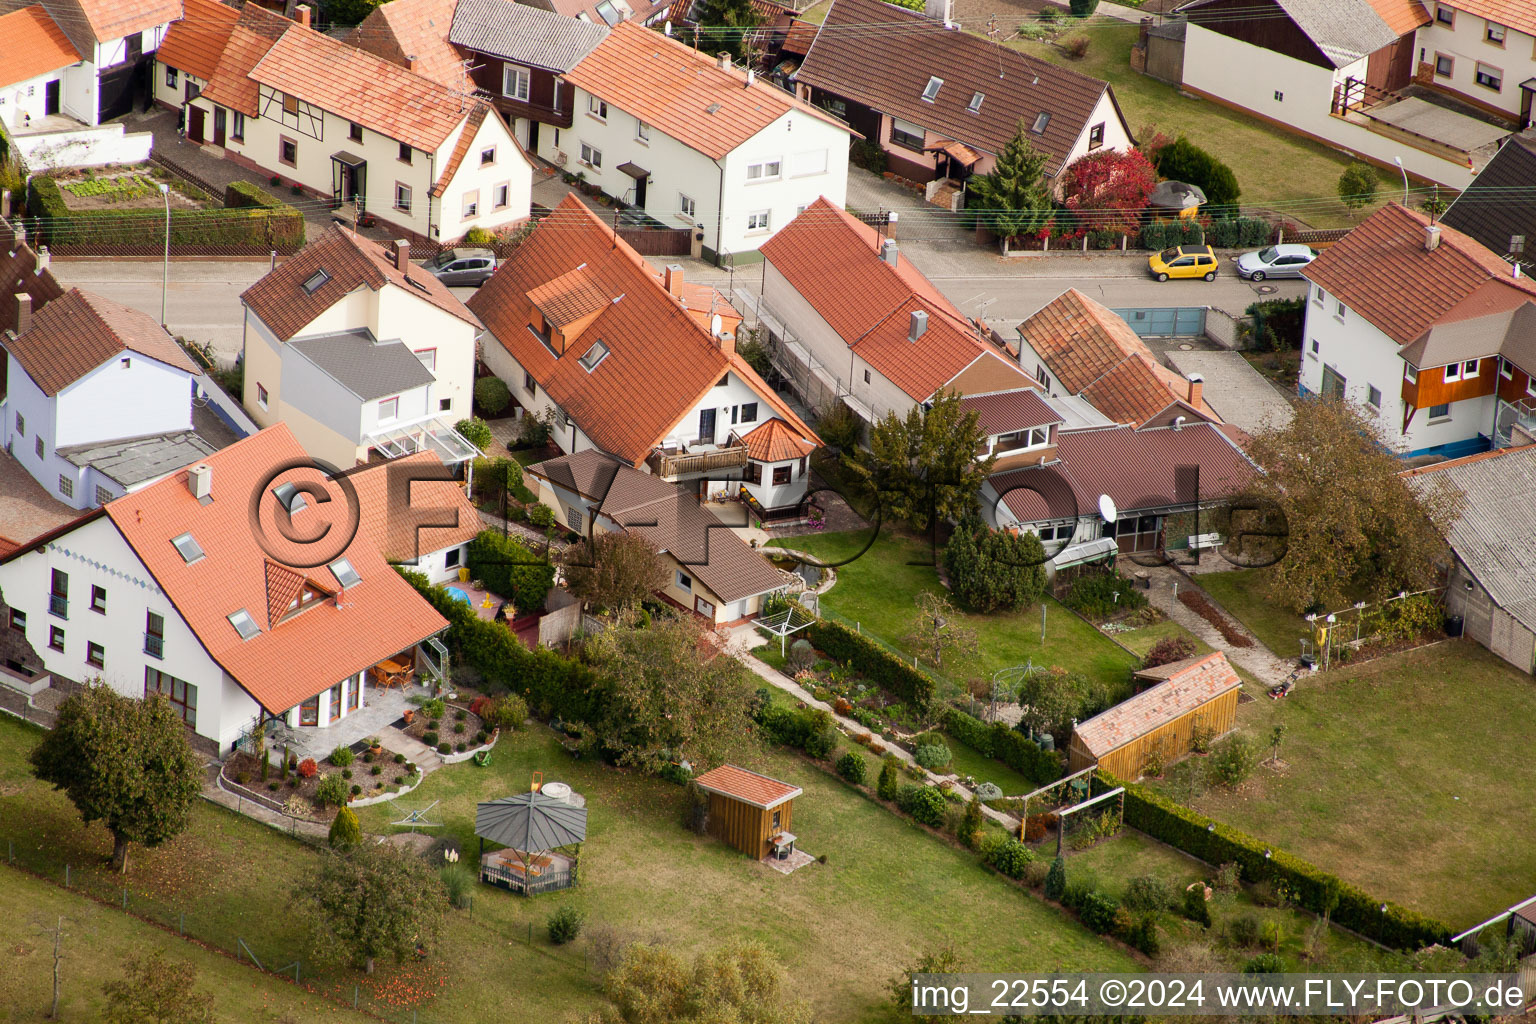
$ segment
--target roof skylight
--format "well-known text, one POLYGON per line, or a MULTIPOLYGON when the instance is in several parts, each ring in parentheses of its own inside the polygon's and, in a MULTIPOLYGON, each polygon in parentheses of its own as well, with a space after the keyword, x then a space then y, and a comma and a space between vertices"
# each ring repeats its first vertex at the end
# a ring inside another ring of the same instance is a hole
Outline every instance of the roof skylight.
POLYGON ((922 93, 921 99, 931 103, 935 101, 943 84, 943 80, 938 77, 934 76, 929 79, 922 93))
POLYGON ((258 625, 246 609, 242 608, 228 615, 228 619, 243 641, 247 640, 257 635, 260 631, 258 625))
POLYGON ((588 373, 592 372, 596 367, 609 353, 609 347, 601 340, 597 340, 585 354, 580 357, 579 362, 588 373))
POLYGON ((292 482, 284 482, 273 489, 272 493, 291 516, 307 507, 307 502, 304 494, 292 482))
POLYGON ((186 564, 192 564, 204 558, 206 554, 190 533, 184 533, 170 540, 186 564))
POLYGON ((978 114, 986 95, 981 92, 974 92, 967 108, 968 112, 978 114))
POLYGON ((1049 122, 1051 115, 1049 112, 1041 112, 1035 120, 1030 130, 1033 134, 1042 134, 1049 122))
POLYGON ((306 279, 301 286, 306 295, 312 295, 320 288, 331 280, 331 275, 322 268, 317 270, 306 279))
POLYGON ((353 587, 361 582, 361 577, 346 558, 340 558, 330 563, 329 567, 340 584, 344 587, 353 587))

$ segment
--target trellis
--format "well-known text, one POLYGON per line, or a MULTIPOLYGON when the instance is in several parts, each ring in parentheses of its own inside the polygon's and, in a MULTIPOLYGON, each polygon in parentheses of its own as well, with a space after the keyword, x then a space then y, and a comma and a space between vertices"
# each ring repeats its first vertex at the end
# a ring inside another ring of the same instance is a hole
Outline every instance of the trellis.
POLYGON ((1068 819, 1072 816, 1111 800, 1116 800, 1116 814, 1123 825, 1125 787, 1117 787, 1104 793, 1057 811, 1058 820, 1057 831, 1057 857, 1063 857, 1064 841, 1068 819))

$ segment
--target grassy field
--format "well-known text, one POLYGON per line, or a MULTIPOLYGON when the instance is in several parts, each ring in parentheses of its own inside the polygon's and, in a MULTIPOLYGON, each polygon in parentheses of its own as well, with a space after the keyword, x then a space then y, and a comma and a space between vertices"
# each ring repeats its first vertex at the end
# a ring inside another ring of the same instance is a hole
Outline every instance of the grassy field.
MULTIPOLYGON (((545 921, 561 902, 572 901, 587 912, 589 929, 603 923, 635 937, 661 939, 688 953, 740 940, 762 940, 783 959, 796 989, 812 999, 820 1020, 857 1021, 878 1019, 887 981, 924 949, 949 941, 964 947, 977 969, 1133 969, 1133 960, 1055 911, 983 870, 969 854, 953 849, 796 757, 765 751, 749 765, 804 787, 794 818, 803 848, 829 860, 785 878, 681 827, 680 788, 568 758, 551 733, 541 727, 502 739, 487 770, 467 764, 437 772, 400 805, 361 809, 365 829, 387 832, 404 811, 438 802, 431 815, 462 843, 469 861, 478 848, 472 833, 476 802, 524 791, 534 771, 568 782, 588 799, 590 838, 583 848, 579 888, 529 901, 487 886, 477 890, 472 914, 456 910, 432 959, 382 971, 364 991, 387 1013, 419 997, 424 1021, 482 1019, 557 1020, 600 1004, 598 978, 586 968, 584 939, 558 950, 547 942, 545 921), (977 921, 1008 920, 1008 928, 977 929, 977 921)), ((265 963, 282 966, 302 953, 301 924, 287 910, 287 894, 317 856, 311 849, 251 820, 199 803, 190 832, 156 850, 133 849, 127 883, 131 908, 173 924, 184 910, 189 933, 225 949, 243 938, 265 963)), ((72 884, 116 900, 119 880, 100 867, 111 846, 103 828, 83 828, 70 803, 31 780, 24 759, 38 734, 20 725, 0 720, 0 841, 15 840, 17 859, 47 874, 70 862, 72 884)), ((319 982, 350 997, 357 974, 332 968, 319 982)))
POLYGON ((1247 569, 1199 574, 1196 581, 1212 598, 1251 631, 1263 643, 1280 657, 1290 659, 1299 656, 1298 639, 1310 635, 1311 629, 1305 620, 1268 596, 1261 584, 1261 570, 1247 569))
POLYGON ((1149 626, 1141 627, 1130 631, 1115 634, 1114 639, 1144 657, 1156 643, 1166 638, 1181 636, 1193 643, 1196 654, 1207 654, 1213 649, 1176 622, 1168 619, 1149 626))
POLYGON ((10 922, 6 969, 0 972, 0 1023, 46 1021, 51 1001, 52 937, 35 926, 53 928, 60 917, 64 919, 60 1014, 54 1020, 68 1024, 87 1024, 101 1019, 105 1004, 102 985, 121 976, 124 956, 161 951, 178 962, 189 962, 197 971, 196 988, 211 995, 219 1020, 287 1024, 300 1021, 366 1022, 369 1018, 323 1001, 296 986, 188 942, 157 927, 11 868, 0 867, 0 915, 10 922))
MULTIPOLYGON (((1063 38, 1082 34, 1091 41, 1087 55, 1081 60, 1071 61, 1054 45, 1042 42, 1015 42, 1011 44, 1036 56, 1110 82, 1131 132, 1139 134, 1150 124, 1172 139, 1181 135, 1225 161, 1234 171, 1241 189, 1241 205, 1274 210, 1317 228, 1350 227, 1372 211, 1370 206, 1353 216, 1338 199, 1337 181, 1349 161, 1343 154, 1221 105, 1183 95, 1175 87, 1131 70, 1129 54, 1138 33, 1138 25, 1104 19, 1084 32, 1063 32, 1063 38)), ((1390 197, 1390 188, 1381 193, 1383 200, 1390 197)))
POLYGON ((1292 695, 1281 701, 1258 700, 1239 707, 1239 726, 1265 744, 1274 723, 1287 726, 1280 753, 1287 766, 1279 772, 1264 767, 1236 793, 1191 786, 1186 777, 1199 758, 1179 764, 1159 787, 1212 817, 1279 844, 1360 887, 1446 921, 1453 927, 1471 925, 1530 895, 1536 865, 1536 763, 1529 758, 1531 721, 1536 720, 1536 685, 1471 641, 1456 641, 1302 679, 1292 695))
MULTIPOLYGON (((978 633, 979 653, 946 659, 940 672, 953 681, 990 677, 996 670, 1032 661, 1036 665, 1060 666, 1090 676, 1124 682, 1137 659, 1053 600, 1046 599, 1046 636, 1041 644, 1041 608, 988 615, 961 614, 964 622, 978 633)), ((917 612, 913 598, 921 591, 942 592, 927 545, 887 530, 863 556, 837 569, 838 583, 822 597, 822 608, 910 654, 903 640, 917 612)), ((854 557, 868 540, 866 532, 793 538, 783 543, 830 564, 854 557)))
POLYGON ((1001 788, 1006 796, 1017 796, 1034 791, 1038 785, 1018 772, 999 761, 981 753, 950 735, 940 732, 927 734, 943 741, 953 754, 953 760, 947 768, 939 770, 939 774, 950 772, 972 777, 981 782, 992 782, 1001 788))

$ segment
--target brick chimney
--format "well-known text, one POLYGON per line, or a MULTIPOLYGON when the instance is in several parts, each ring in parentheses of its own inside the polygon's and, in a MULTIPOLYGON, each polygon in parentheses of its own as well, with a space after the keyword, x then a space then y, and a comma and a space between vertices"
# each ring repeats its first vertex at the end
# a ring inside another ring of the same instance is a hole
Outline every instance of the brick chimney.
POLYGON ((24 293, 16 293, 14 297, 15 303, 15 312, 12 327, 15 334, 19 336, 26 332, 31 325, 33 301, 31 295, 24 293))
POLYGON ((1188 404, 1198 409, 1202 400, 1203 390, 1203 376, 1198 373, 1192 373, 1187 376, 1188 388, 1188 404))
POLYGON ((406 65, 408 70, 413 71, 417 71, 418 65, 418 57, 414 54, 406 56, 406 65))
POLYGON ((410 242, 405 239, 398 239, 393 244, 393 261, 396 269, 408 274, 410 267, 410 242))
POLYGON ((664 285, 668 293, 674 296, 680 295, 684 279, 684 268, 676 263, 665 267, 664 274, 664 285))
POLYGON ((731 55, 729 51, 720 51, 717 55, 717 66, 721 71, 728 70, 731 66, 731 55))
POLYGON ((305 4, 299 4, 295 9, 295 14, 297 22, 300 26, 307 28, 311 28, 311 9, 309 5, 305 4))

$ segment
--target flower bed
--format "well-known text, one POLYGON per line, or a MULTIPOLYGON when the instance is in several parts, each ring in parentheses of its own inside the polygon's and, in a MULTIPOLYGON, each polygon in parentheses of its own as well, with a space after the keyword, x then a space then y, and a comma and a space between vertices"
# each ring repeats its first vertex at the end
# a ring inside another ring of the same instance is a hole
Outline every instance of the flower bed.
POLYGON ((489 739, 491 730, 480 717, 467 708, 435 698, 415 709, 404 731, 441 754, 462 753, 484 745, 489 739))
POLYGON ((364 750, 357 753, 344 767, 333 764, 329 758, 319 762, 309 759, 291 758, 293 768, 284 772, 281 751, 273 751, 266 778, 262 778, 263 760, 245 751, 236 751, 225 762, 220 773, 225 787, 271 808, 318 820, 327 820, 335 815, 336 805, 320 803, 320 786, 328 776, 340 776, 347 797, 373 797, 388 794, 419 781, 420 774, 404 755, 384 750, 378 756, 364 750))
POLYGON ((1198 614, 1218 630, 1226 641, 1236 647, 1244 648, 1254 646, 1254 641, 1216 608, 1202 592, 1192 589, 1184 589, 1179 592, 1177 600, 1198 614))

